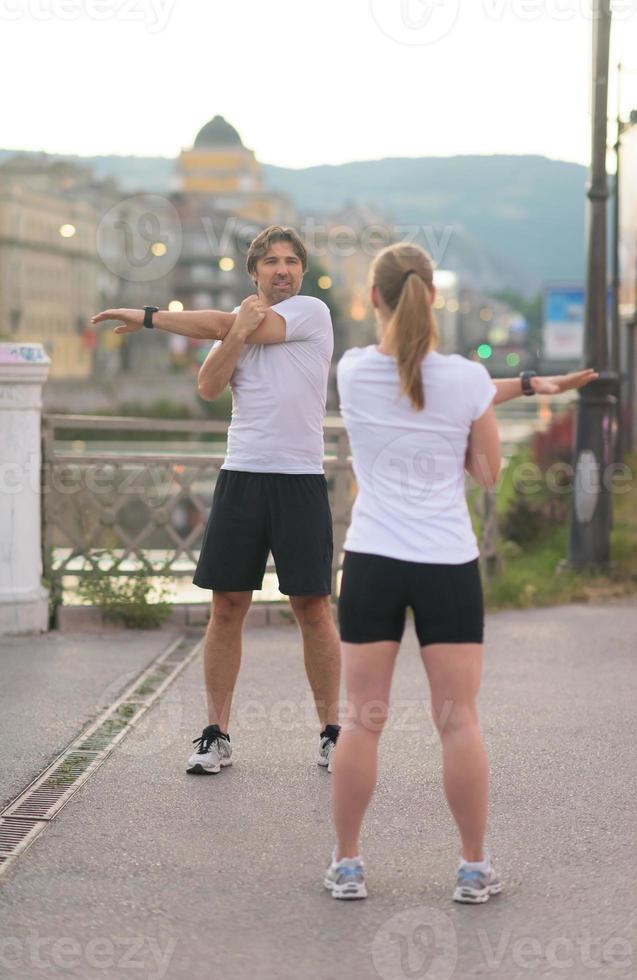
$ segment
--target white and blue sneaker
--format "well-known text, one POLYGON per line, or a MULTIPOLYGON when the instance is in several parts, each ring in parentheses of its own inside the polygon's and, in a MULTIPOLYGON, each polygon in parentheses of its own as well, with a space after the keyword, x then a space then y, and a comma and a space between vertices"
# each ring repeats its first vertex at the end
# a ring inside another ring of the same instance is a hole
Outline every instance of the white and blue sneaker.
POLYGON ((206 727, 199 738, 194 739, 193 742, 196 746, 196 750, 188 760, 186 772, 190 774, 212 774, 220 772, 221 768, 232 765, 232 749, 229 735, 221 731, 218 725, 214 724, 206 727))
POLYGON ((502 884, 491 864, 490 855, 485 851, 486 869, 474 868, 471 863, 461 861, 457 873, 457 880, 452 899, 457 902, 475 904, 487 902, 492 895, 497 894, 502 891, 502 884))
POLYGON ((324 887, 331 892, 333 898, 349 900, 367 898, 367 893, 364 876, 364 864, 360 857, 350 858, 344 858, 337 862, 334 851, 331 863, 326 872, 324 880, 324 887))

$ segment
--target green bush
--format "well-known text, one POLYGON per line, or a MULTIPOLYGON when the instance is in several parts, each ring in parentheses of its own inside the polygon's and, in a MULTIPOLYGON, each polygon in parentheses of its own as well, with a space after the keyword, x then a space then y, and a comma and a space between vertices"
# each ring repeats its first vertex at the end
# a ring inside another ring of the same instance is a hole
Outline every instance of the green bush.
POLYGON ((137 629, 158 628, 166 621, 171 611, 171 604, 166 600, 169 593, 169 579, 154 570, 148 561, 143 561, 142 568, 126 574, 113 574, 112 568, 118 561, 108 552, 103 552, 100 556, 100 560, 107 556, 112 560, 108 570, 97 566, 88 574, 80 579, 77 591, 79 597, 100 609, 105 620, 113 622, 121 622, 127 627, 137 629), (149 601, 154 592, 158 601, 149 601), (156 586, 151 579, 160 579, 156 586))

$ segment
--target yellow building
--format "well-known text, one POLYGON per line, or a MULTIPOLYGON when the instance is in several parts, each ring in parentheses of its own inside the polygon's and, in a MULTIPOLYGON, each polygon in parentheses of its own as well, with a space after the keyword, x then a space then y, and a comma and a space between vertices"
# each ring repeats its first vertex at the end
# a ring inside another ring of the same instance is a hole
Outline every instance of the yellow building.
POLYGON ((96 237, 96 215, 90 205, 81 201, 67 199, 52 187, 48 190, 37 181, 30 180, 27 164, 23 173, 19 162, 8 161, 0 170, 0 335, 8 340, 43 343, 52 360, 51 377, 89 377, 92 369, 91 337, 85 333, 95 303, 97 270, 96 237))
POLYGON ((181 189, 184 193, 201 195, 213 199, 217 208, 259 225, 294 223, 295 213, 290 201, 283 195, 267 191, 264 186, 260 166, 253 151, 245 147, 237 130, 220 115, 216 115, 213 119, 204 125, 197 135, 192 148, 183 150, 177 162, 181 189))

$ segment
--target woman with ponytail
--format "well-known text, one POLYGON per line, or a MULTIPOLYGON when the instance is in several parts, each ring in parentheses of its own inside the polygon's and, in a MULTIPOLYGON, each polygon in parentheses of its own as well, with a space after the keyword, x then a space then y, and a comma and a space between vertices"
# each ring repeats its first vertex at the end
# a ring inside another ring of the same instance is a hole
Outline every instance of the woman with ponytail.
POLYGON ((460 834, 461 852, 453 898, 462 902, 483 903, 502 888, 484 845, 487 811, 488 763, 479 728, 476 706, 483 655, 483 604, 477 547, 464 494, 465 469, 485 487, 495 486, 500 468, 499 437, 492 403, 496 390, 484 366, 457 355, 444 356, 436 351, 437 329, 433 308, 435 290, 430 256, 415 245, 395 244, 380 252, 371 269, 371 297, 378 323, 378 345, 347 351, 338 365, 338 383, 342 414, 349 434, 358 493, 344 547, 345 557, 339 601, 339 618, 349 718, 339 737, 333 761, 333 809, 337 843, 324 883, 335 898, 363 898, 367 894, 359 848, 359 831, 375 785, 379 737, 388 712, 391 681, 409 607, 413 610, 416 631, 431 692, 432 712, 442 743, 445 794, 460 834))

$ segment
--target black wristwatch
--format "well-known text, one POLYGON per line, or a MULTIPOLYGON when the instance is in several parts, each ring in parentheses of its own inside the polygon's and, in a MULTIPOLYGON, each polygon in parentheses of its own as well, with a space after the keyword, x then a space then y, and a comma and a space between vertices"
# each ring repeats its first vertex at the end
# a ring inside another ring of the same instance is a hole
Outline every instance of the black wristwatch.
POLYGON ((148 328, 153 329, 153 314, 159 311, 159 308, 152 306, 144 306, 144 318, 143 323, 144 327, 148 328))
POLYGON ((531 378, 536 376, 537 372, 530 370, 526 370, 521 372, 519 376, 521 380, 522 392, 525 396, 531 396, 535 394, 534 388, 531 383, 531 378))

